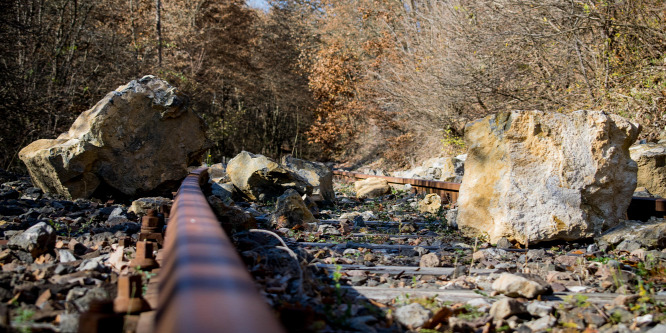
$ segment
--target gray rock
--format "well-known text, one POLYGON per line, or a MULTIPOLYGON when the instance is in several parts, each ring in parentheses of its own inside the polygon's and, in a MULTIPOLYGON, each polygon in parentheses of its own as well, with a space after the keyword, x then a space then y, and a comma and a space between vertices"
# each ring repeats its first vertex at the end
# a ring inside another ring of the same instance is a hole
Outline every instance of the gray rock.
POLYGON ((76 313, 63 313, 59 315, 60 319, 60 332, 78 332, 80 314, 76 313))
POLYGON ((621 243, 616 246, 616 250, 621 251, 632 252, 632 251, 640 249, 643 245, 641 243, 635 240, 623 240, 621 243))
POLYGON ((509 249, 513 247, 513 244, 505 237, 501 237, 497 242, 496 247, 499 249, 509 249))
POLYGON ((483 312, 488 312, 491 307, 491 304, 486 300, 482 298, 476 298, 470 300, 465 303, 467 304, 476 307, 478 311, 483 312))
POLYGON ((21 233, 14 236, 8 241, 8 246, 18 248, 30 252, 34 259, 40 255, 49 251, 55 246, 56 235, 54 229, 49 225, 44 222, 39 222, 21 233))
POLYGON ((530 249, 527 253, 527 258, 533 260, 540 260, 544 258, 546 254, 546 251, 543 249, 538 249, 534 250, 530 249))
POLYGON ((80 312, 84 312, 88 310, 92 302, 96 300, 104 300, 109 299, 109 295, 104 289, 100 288, 93 288, 75 287, 69 291, 66 297, 66 301, 74 303, 76 305, 80 312))
POLYGON ((245 194, 250 200, 267 201, 271 201, 282 195, 288 188, 296 191, 301 195, 305 194, 312 195, 312 187, 306 180, 284 168, 274 161, 262 155, 242 151, 227 164, 227 173, 235 187, 245 194))
POLYGON ((535 320, 524 323, 524 325, 525 325, 535 332, 542 332, 547 331, 547 330, 555 325, 557 320, 553 317, 549 315, 535 320))
POLYGON ((210 165, 208 168, 208 172, 210 179, 212 183, 219 183, 224 181, 228 178, 226 172, 226 165, 225 165, 221 163, 215 163, 217 164, 210 165))
POLYGON ((399 307, 395 312, 395 319, 402 324, 408 327, 412 328, 416 328, 421 326, 429 320, 432 315, 431 311, 426 309, 421 305, 417 303, 413 303, 411 304, 399 307))
POLYGON ((357 249, 346 249, 343 251, 343 255, 354 256, 360 256, 361 254, 361 252, 357 249))
POLYGON ((357 317, 352 318, 349 322, 349 326, 353 329, 360 332, 367 332, 371 333, 376 332, 376 329, 371 326, 377 324, 377 318, 370 315, 365 316, 357 317))
POLYGON ((233 196, 235 191, 233 183, 217 183, 213 182, 215 183, 211 183, 211 191, 212 195, 216 196, 221 199, 226 204, 230 204, 233 200, 233 196))
POLYGON ((304 226, 309 223, 315 223, 317 221, 307 207, 298 192, 292 189, 288 189, 277 199, 276 208, 271 218, 271 223, 279 228, 284 227, 292 227, 298 225, 304 226))
POLYGON ((77 271, 99 271, 101 272, 105 270, 103 263, 109 258, 109 253, 104 255, 93 258, 84 260, 79 266, 78 265, 77 271))
POLYGON ((162 205, 171 206, 173 201, 173 200, 167 198, 161 197, 145 197, 133 201, 128 211, 140 216, 146 215, 148 210, 151 209, 158 211, 162 205))
POLYGON ((537 301, 532 301, 534 302, 530 302, 527 306, 527 311, 534 317, 544 317, 548 316, 553 312, 554 308, 553 306, 545 302, 537 301))
POLYGON ((122 224, 129 222, 129 219, 127 218, 125 210, 121 207, 116 207, 111 213, 108 218, 106 222, 107 225, 112 226, 122 224))
POLYGON ((335 198, 335 193, 333 189, 333 173, 327 166, 322 163, 314 162, 295 158, 290 155, 286 155, 281 159, 281 163, 284 168, 299 176, 312 186, 312 197, 315 202, 324 201, 332 202, 335 198))
MULTIPOLYGON (((662 219, 652 218, 649 222, 631 221, 625 221, 619 225, 609 230, 595 240, 599 243, 606 243, 612 245, 616 245, 625 241, 635 241, 643 247, 650 248, 662 248, 666 246, 666 220, 662 219)), ((625 244, 629 247, 635 247, 635 244, 625 244)))
POLYGON ((490 310, 490 315, 497 321, 507 318, 513 315, 518 315, 523 314, 528 312, 524 304, 514 299, 510 298, 503 298, 493 303, 493 304, 490 310))
POLYGON ((65 263, 75 261, 77 260, 75 256, 68 250, 63 249, 59 249, 58 252, 60 260, 60 263, 65 263))
POLYGON ((341 235, 340 231, 335 227, 332 225, 327 224, 323 224, 318 226, 317 232, 321 233, 324 235, 341 235))
POLYGON ((453 208, 455 209, 450 209, 446 212, 445 217, 447 225, 453 228, 457 228, 458 227, 457 222, 458 208, 453 208))
POLYGON ((646 331, 646 333, 662 333, 666 332, 666 324, 659 324, 654 327, 646 331))

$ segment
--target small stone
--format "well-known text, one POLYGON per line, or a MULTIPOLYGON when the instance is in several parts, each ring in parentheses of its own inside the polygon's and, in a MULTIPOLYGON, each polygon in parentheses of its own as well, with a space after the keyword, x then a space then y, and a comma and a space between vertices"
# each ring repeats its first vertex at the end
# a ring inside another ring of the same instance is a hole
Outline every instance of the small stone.
POLYGON ((421 326, 429 320, 432 315, 431 311, 426 309, 421 305, 417 303, 411 303, 413 304, 406 305, 399 308, 395 311, 395 319, 402 324, 408 327, 412 328, 416 328, 421 326))
POLYGON ((79 323, 79 319, 80 315, 77 313, 63 313, 59 315, 60 328, 60 332, 78 332, 79 323))
POLYGON ((60 260, 60 263, 65 263, 75 261, 77 260, 72 253, 67 250, 61 249, 57 251, 58 252, 60 260))
POLYGON ((546 294, 551 292, 550 288, 544 283, 540 283, 536 281, 528 279, 524 277, 508 273, 503 273, 492 285, 493 290, 504 294, 511 297, 519 297, 534 298, 539 295, 546 294))
POLYGON ((659 324, 654 327, 645 332, 647 333, 661 333, 666 332, 666 324, 659 324))
POLYGON ((634 256, 640 259, 641 260, 645 260, 647 251, 641 248, 642 249, 637 249, 633 251, 631 251, 630 255, 634 256))
POLYGON ((66 297, 66 301, 72 302, 78 307, 79 311, 84 312, 88 310, 92 302, 96 300, 104 300, 109 298, 108 293, 104 289, 100 288, 91 288, 75 287, 69 291, 66 297))
POLYGON ((470 300, 466 302, 466 304, 477 308, 478 311, 483 312, 488 312, 491 307, 491 305, 489 302, 482 298, 476 298, 470 300))
POLYGON ((429 252, 428 250, 421 246, 416 246, 415 248, 414 246, 414 251, 418 252, 417 253, 417 255, 421 256, 424 255, 429 252))
POLYGON ((422 213, 427 213, 434 214, 438 213, 441 207, 441 197, 435 193, 431 193, 426 195, 424 199, 418 202, 418 210, 422 213))
POLYGON ((451 209, 447 211, 445 215, 446 223, 449 226, 453 228, 457 228, 458 227, 457 222, 458 209, 457 208, 455 209, 451 209))
POLYGON ((534 250, 530 249, 527 253, 527 258, 533 260, 540 260, 544 258, 546 254, 546 251, 543 249, 538 249, 534 250))
POLYGON ((509 249, 513 247, 513 244, 505 237, 501 237, 497 242, 496 247, 499 249, 509 249))
POLYGON ((323 235, 341 235, 341 233, 338 229, 333 226, 329 224, 323 224, 318 226, 317 232, 322 234, 323 235))
POLYGON ((619 306, 623 306, 627 307, 632 305, 636 303, 640 297, 639 295, 620 295, 615 298, 612 303, 612 305, 619 306))
POLYGON ((164 205, 169 206, 172 204, 172 200, 167 198, 161 197, 145 197, 133 201, 128 211, 140 216, 145 215, 150 208, 156 211, 159 211, 160 207, 164 205))
POLYGON ((458 266, 454 269, 453 276, 454 279, 459 277, 468 275, 469 273, 469 267, 467 266, 458 266))
POLYGON ((528 322, 524 323, 524 326, 525 325, 535 332, 543 332, 554 326, 556 323, 556 319, 553 317, 549 315, 549 316, 544 317, 528 322))
POLYGON ((545 302, 536 301, 529 303, 527 306, 527 311, 534 317, 544 317, 548 316, 553 312, 554 308, 553 306, 545 302))
POLYGON ((634 316, 631 312, 621 307, 616 307, 608 311, 609 318, 610 317, 619 319, 619 321, 623 323, 627 323, 633 320, 634 316))
POLYGON ((31 253, 32 257, 36 258, 42 254, 47 252, 54 248, 56 237, 54 229, 49 225, 44 222, 39 222, 21 233, 14 236, 9 240, 8 245, 11 247, 19 248, 31 253))
POLYGON ((624 240, 616 246, 616 250, 621 251, 631 252, 637 250, 641 248, 642 244, 637 241, 633 240, 624 240))
POLYGON ((357 249, 346 249, 343 251, 343 255, 350 256, 360 256, 361 254, 361 252, 357 249))
POLYGON ((635 322, 637 326, 641 326, 645 325, 650 324, 654 321, 654 315, 650 314, 646 314, 646 315, 638 317, 637 316, 635 320, 634 318, 634 324, 635 322))
POLYGON ((440 265, 440 260, 436 253, 429 253, 422 256, 419 263, 419 267, 439 267, 440 265))
POLYGON ((490 310, 490 315, 497 321, 498 321, 513 315, 517 315, 527 313, 527 310, 523 303, 511 298, 503 298, 493 303, 493 304, 490 310))

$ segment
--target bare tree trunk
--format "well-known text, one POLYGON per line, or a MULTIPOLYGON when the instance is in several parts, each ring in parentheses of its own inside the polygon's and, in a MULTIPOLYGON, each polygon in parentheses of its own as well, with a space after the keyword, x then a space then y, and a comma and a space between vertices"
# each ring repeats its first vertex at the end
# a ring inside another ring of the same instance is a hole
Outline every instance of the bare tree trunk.
POLYGON ((158 67, 162 67, 162 46, 161 25, 161 0, 156 0, 156 30, 157 34, 158 52, 158 67))

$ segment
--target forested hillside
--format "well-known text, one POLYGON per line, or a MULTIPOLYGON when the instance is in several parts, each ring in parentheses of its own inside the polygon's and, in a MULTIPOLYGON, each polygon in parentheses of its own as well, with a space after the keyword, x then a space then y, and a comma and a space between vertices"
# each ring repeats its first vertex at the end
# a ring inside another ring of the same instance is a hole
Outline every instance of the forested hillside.
POLYGON ((656 141, 666 122, 666 56, 666 4, 660 0, 618 1, 520 0, 295 0, 271 1, 268 11, 250 8, 241 0, 109 0, 89 1, 67 0, 2 0, 0 11, 0 108, 3 120, 0 124, 0 168, 21 170, 17 150, 38 138, 53 138, 68 128, 76 117, 117 86, 150 73, 169 81, 189 95, 192 108, 206 120, 214 147, 210 153, 213 160, 247 150, 276 157, 287 152, 313 159, 358 163, 382 159, 386 165, 403 166, 418 158, 456 152, 465 122, 495 112, 516 109, 536 109, 565 112, 581 109, 603 110, 630 118, 644 126, 641 138, 656 141))

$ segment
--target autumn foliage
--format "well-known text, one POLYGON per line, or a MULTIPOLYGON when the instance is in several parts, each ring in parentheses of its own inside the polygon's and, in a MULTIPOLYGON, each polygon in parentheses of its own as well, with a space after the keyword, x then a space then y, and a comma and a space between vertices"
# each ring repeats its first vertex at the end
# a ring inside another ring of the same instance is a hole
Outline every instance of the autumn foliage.
POLYGON ((74 118, 113 88, 146 74, 155 74, 184 90, 191 98, 193 109, 209 124, 209 136, 214 142, 213 159, 233 155, 243 149, 275 157, 290 152, 303 157, 361 163, 381 159, 387 164, 406 165, 417 159, 444 153, 443 145, 462 135, 465 122, 494 112, 516 109, 538 109, 561 112, 583 109, 600 109, 630 118, 644 126, 642 138, 655 141, 666 124, 665 32, 666 6, 662 0, 611 0, 271 0, 269 10, 253 9, 240 0, 185 0, 161 1, 159 34, 156 25, 157 2, 138 0, 8 0, 0 3, 1 89, 0 168, 19 168, 16 151, 34 139, 54 137, 68 128, 74 118), (157 59, 161 48, 162 62, 157 59))

